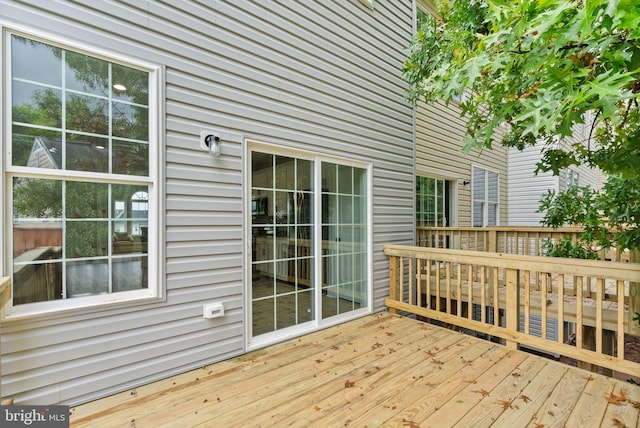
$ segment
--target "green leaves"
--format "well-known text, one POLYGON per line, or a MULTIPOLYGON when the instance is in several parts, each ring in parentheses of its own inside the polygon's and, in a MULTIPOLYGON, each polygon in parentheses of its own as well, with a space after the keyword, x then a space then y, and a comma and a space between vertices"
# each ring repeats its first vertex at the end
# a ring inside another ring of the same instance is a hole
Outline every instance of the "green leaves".
MULTIPOLYGON (((521 0, 516 2, 504 0, 455 0, 439 6, 439 18, 427 20, 408 51, 403 74, 410 86, 409 100, 423 99, 427 102, 450 101, 453 95, 465 91, 469 95, 461 105, 467 125, 465 148, 490 148, 494 142, 497 129, 506 125, 508 133, 500 143, 520 149, 543 141, 547 142, 538 170, 560 174, 567 166, 583 163, 627 180, 640 175, 640 20, 640 4, 632 0, 521 0), (591 128, 590 139, 561 150, 554 143, 573 134, 579 124, 591 128)), ((592 207, 599 215, 592 213, 581 218, 550 216, 572 224, 599 223, 606 214, 609 226, 616 224, 628 231, 615 236, 630 245, 640 246, 640 232, 636 232, 638 219, 635 209, 639 196, 626 186, 619 187, 612 184, 597 195, 568 193, 566 199, 547 199, 546 209, 564 212, 581 207, 592 207), (580 205, 568 205, 571 198, 580 205), (617 218, 624 218, 625 224, 618 222, 617 218), (629 208, 622 211, 621 204, 629 208)), ((589 236, 607 240, 593 226, 589 236)))

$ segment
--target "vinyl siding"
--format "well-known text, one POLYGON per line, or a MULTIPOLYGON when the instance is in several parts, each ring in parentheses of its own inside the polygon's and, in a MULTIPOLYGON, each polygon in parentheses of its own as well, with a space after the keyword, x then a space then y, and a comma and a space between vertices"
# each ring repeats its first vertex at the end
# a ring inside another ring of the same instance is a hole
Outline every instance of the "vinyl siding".
POLYGON ((540 159, 541 145, 531 147, 527 147, 521 152, 514 149, 509 150, 509 171, 508 175, 509 189, 509 225, 532 226, 539 226, 543 213, 536 213, 541 198, 549 190, 558 191, 558 178, 553 176, 551 172, 542 172, 534 174, 537 163, 540 159))
POLYGON ((358 0, 313 2, 181 1, 0 1, 0 20, 9 27, 12 22, 165 67, 164 164, 159 166, 164 173, 163 218, 166 257, 158 262, 164 265, 165 300, 141 305, 126 304, 3 322, 2 344, 2 395, 14 397, 16 404, 80 403, 243 353, 244 270, 243 137, 289 147, 373 163, 373 278, 374 310, 381 310, 388 291, 388 261, 382 252, 384 243, 412 244, 414 181, 412 107, 405 102, 405 85, 400 76, 405 51, 412 34, 412 1, 377 0, 372 11, 358 0), (222 157, 213 158, 199 148, 199 134, 202 129, 222 130, 222 157), (226 310, 224 318, 206 320, 202 316, 202 304, 222 300, 226 310))
POLYGON ((463 181, 471 181, 472 165, 494 171, 499 173, 500 205, 499 224, 507 224, 508 220, 507 205, 507 150, 497 141, 493 148, 481 151, 473 150, 464 154, 462 140, 465 133, 465 122, 456 103, 450 103, 449 107, 442 103, 429 104, 419 103, 417 108, 416 131, 416 175, 452 180, 458 183, 457 218, 457 226, 464 227, 471 226, 471 184, 463 186, 463 181))
MULTIPOLYGON (((540 143, 535 146, 528 147, 521 151, 510 149, 509 154, 508 190, 509 204, 508 208, 509 216, 509 225, 516 226, 539 226, 544 214, 537 212, 541 199, 548 191, 559 192, 567 190, 567 171, 563 169, 557 177, 550 172, 542 172, 535 174, 536 167, 541 158, 541 151, 545 145, 540 143)), ((579 185, 592 187, 598 189, 602 184, 602 174, 597 169, 592 169, 585 165, 572 167, 579 175, 579 185)), ((588 140, 589 130, 586 126, 580 125, 574 128, 574 135, 563 140, 559 146, 565 150, 571 150, 572 145, 588 140)))

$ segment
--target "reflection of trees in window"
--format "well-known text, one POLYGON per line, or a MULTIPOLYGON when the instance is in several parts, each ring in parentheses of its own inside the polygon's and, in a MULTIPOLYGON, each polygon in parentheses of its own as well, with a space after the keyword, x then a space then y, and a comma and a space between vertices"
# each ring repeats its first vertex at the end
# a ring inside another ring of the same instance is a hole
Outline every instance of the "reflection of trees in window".
POLYGON ((91 294, 138 289, 147 285, 146 234, 148 223, 148 184, 116 184, 109 174, 128 175, 128 182, 135 183, 135 177, 149 177, 149 72, 129 67, 25 38, 11 35, 11 53, 12 135, 11 140, 12 166, 31 168, 30 177, 22 176, 20 170, 13 170, 13 217, 15 246, 20 248, 20 259, 14 259, 14 289, 23 295, 17 304, 91 294), (55 241, 37 245, 22 236, 39 232, 41 225, 58 230, 55 241), (42 244, 51 248, 44 263, 42 244), (124 233, 126 240, 115 242, 115 233, 124 233), (73 177, 66 177, 59 171, 74 170, 73 177), (49 280, 55 282, 55 294, 50 292, 49 280), (51 275, 44 275, 42 266, 51 271, 51 275))
POLYGON ((62 215, 62 182, 57 180, 36 179, 24 178, 14 178, 13 205, 14 217, 53 218, 60 218, 62 215))

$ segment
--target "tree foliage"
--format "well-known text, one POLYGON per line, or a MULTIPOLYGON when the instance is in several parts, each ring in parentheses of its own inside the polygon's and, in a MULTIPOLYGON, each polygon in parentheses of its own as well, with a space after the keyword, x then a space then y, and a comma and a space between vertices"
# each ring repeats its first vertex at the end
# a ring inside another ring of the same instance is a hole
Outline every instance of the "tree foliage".
POLYGON ((640 4, 634 0, 456 0, 439 4, 437 17, 430 17, 425 20, 410 46, 403 76, 410 85, 409 98, 413 101, 423 98, 427 102, 442 100, 448 103, 457 95, 465 93, 460 108, 467 121, 465 148, 491 148, 498 130, 506 132, 501 144, 520 149, 540 143, 545 145, 536 171, 551 171, 556 175, 570 166, 583 164, 602 170, 610 179, 600 192, 570 190, 564 193, 547 195, 541 204, 546 213, 543 223, 552 226, 578 224, 585 227, 585 241, 591 238, 608 247, 614 239, 629 248, 640 248, 640 232, 637 227, 640 211, 640 111, 638 101, 640 94, 640 4), (558 140, 571 136, 579 125, 587 126, 589 137, 566 150, 559 148, 558 140))

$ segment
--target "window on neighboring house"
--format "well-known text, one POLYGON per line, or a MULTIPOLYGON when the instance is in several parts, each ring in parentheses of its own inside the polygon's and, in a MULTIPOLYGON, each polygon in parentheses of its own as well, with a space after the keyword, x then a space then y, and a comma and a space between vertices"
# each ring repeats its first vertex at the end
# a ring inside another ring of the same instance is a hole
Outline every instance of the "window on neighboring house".
POLYGON ((570 170, 567 170, 566 176, 567 188, 576 187, 580 186, 579 185, 579 173, 573 170, 569 169, 570 170))
POLYGON ((29 313, 158 296, 156 274, 147 267, 157 265, 156 234, 149 232, 157 228, 158 180, 154 165, 157 161, 157 95, 158 68, 130 64, 95 56, 53 43, 8 32, 4 73, 10 98, 5 100, 7 121, 12 125, 7 148, 4 174, 8 191, 4 203, 11 211, 5 213, 10 219, 5 235, 11 238, 12 264, 4 268, 13 275, 13 301, 9 314, 29 313))
POLYGON ((476 227, 494 226, 499 224, 499 174, 495 172, 476 167, 472 168, 473 226, 476 227))
POLYGON ((420 29, 421 26, 426 20, 429 15, 429 12, 420 5, 418 4, 416 8, 416 29, 420 29))
POLYGON ((443 227, 450 224, 449 196, 450 182, 446 180, 416 176, 416 225, 428 227, 443 227))

